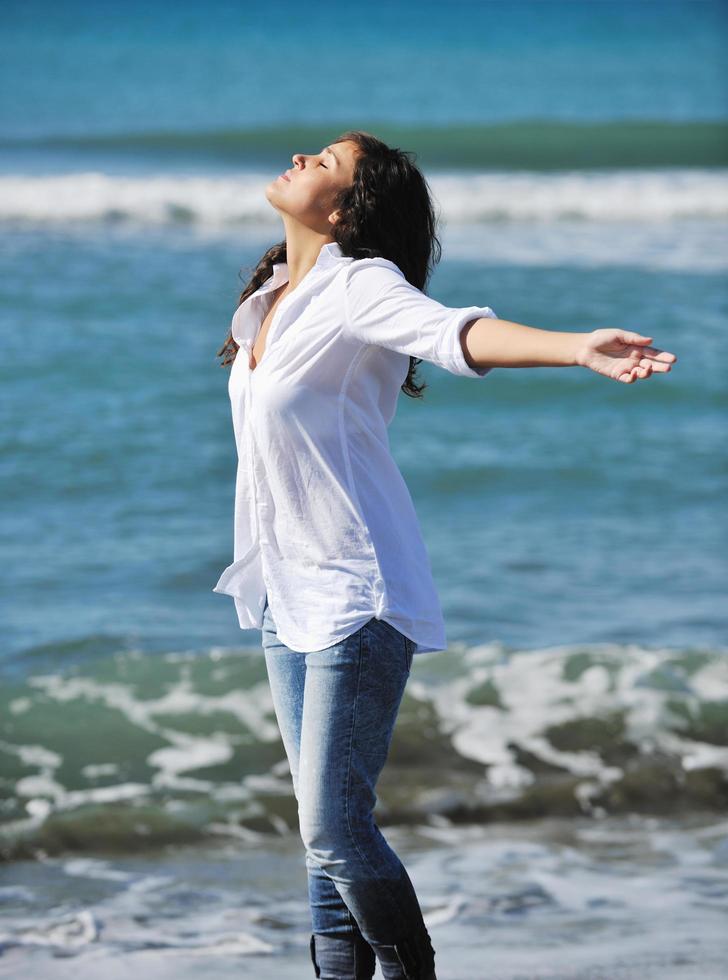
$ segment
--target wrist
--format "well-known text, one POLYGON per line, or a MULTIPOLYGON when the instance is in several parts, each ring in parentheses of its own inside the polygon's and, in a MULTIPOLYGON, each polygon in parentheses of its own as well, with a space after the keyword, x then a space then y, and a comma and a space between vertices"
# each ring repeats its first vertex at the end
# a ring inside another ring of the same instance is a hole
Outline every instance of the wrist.
POLYGON ((587 365, 589 351, 588 342, 592 335, 591 331, 574 334, 573 355, 572 366, 586 367, 587 365))

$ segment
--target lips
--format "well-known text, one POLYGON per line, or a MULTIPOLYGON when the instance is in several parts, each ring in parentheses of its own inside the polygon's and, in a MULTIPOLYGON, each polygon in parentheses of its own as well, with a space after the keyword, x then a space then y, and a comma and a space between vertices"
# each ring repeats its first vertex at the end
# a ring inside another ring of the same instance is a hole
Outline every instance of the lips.
POLYGON ((290 178, 287 174, 283 173, 279 175, 280 178, 290 182, 290 178))

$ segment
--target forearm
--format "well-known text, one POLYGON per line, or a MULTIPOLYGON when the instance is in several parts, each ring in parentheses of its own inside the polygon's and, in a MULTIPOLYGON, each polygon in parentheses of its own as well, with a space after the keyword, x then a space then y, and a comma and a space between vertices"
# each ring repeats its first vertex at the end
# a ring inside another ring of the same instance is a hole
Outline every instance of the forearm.
POLYGON ((508 367, 575 366, 579 365, 579 354, 589 334, 583 333, 546 330, 496 318, 482 317, 467 323, 460 333, 460 339, 466 361, 472 367, 508 367))

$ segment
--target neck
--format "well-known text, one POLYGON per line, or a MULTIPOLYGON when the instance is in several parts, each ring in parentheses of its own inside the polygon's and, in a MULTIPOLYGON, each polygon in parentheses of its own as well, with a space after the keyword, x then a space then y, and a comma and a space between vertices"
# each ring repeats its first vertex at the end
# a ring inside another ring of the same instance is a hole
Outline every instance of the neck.
POLYGON ((317 233, 308 228, 303 229, 299 226, 292 228, 286 228, 286 245, 288 273, 289 279, 287 289, 294 289, 314 266, 319 257, 322 246, 335 240, 330 236, 317 233))

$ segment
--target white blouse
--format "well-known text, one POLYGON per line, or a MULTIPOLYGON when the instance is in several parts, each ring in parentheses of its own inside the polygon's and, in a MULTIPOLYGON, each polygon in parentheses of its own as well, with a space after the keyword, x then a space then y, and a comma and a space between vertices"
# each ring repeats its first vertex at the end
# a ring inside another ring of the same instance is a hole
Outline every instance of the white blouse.
POLYGON ((274 263, 272 276, 239 306, 232 319, 232 336, 241 347, 230 370, 229 389, 238 459, 234 517, 234 560, 221 575, 212 591, 233 596, 241 629, 261 628, 266 593, 280 640, 292 650, 305 653, 324 649, 350 635, 374 616, 390 623, 416 643, 415 654, 447 649, 442 613, 421 531, 408 488, 390 452, 387 429, 394 416, 400 387, 407 375, 410 355, 427 360, 458 376, 484 377, 492 368, 472 369, 465 360, 459 338, 464 324, 479 317, 497 317, 490 307, 447 308, 408 282, 396 264, 384 258, 351 259, 334 243, 323 244, 316 264, 277 307, 267 335, 264 354, 254 370, 249 363, 251 348, 273 299, 269 294, 289 280, 287 263, 274 263))

